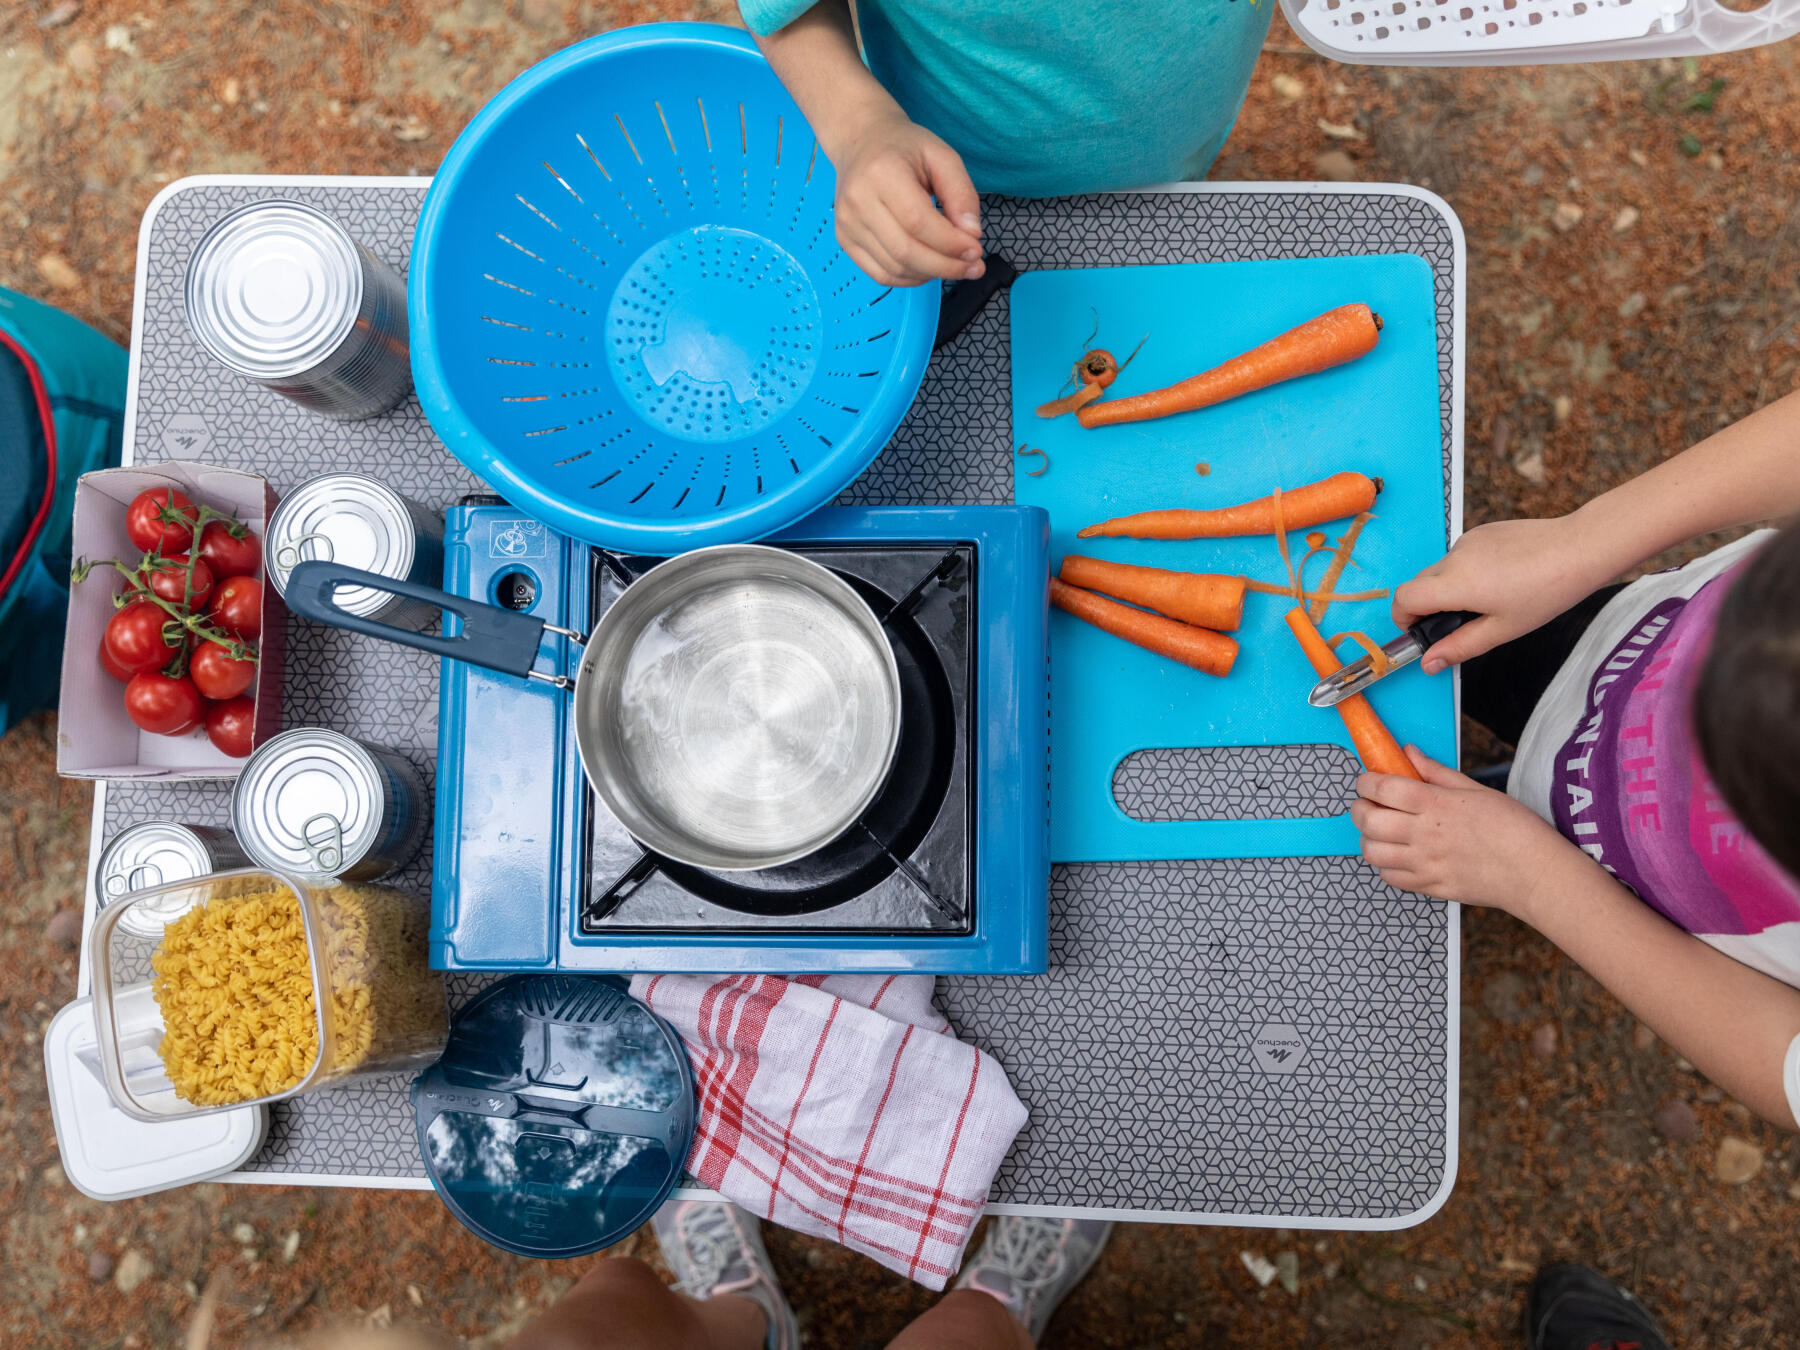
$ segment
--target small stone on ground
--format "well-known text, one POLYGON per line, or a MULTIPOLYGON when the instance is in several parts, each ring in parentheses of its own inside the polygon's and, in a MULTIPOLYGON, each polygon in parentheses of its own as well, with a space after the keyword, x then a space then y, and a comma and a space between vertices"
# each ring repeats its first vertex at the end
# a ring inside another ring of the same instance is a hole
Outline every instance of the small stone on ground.
POLYGON ((1698 1118, 1692 1107, 1687 1102, 1673 1097, 1661 1104, 1656 1110, 1652 1118, 1653 1127, 1660 1136, 1673 1142, 1683 1142, 1693 1139, 1698 1131, 1698 1118))
POLYGON ((113 1271, 113 1283, 121 1293, 130 1294, 152 1276, 154 1269, 149 1259, 137 1248, 126 1249, 113 1271))
POLYGON ((1291 1251, 1285 1251, 1278 1254, 1274 1263, 1279 1281, 1288 1294, 1297 1296, 1299 1291, 1298 1268, 1298 1253, 1291 1251))
POLYGON ((1715 1165, 1715 1174, 1720 1181, 1732 1185, 1741 1185, 1748 1182, 1761 1171, 1764 1160, 1763 1150, 1749 1141, 1736 1136, 1726 1136, 1719 1145, 1715 1165))
POLYGON ((72 950, 78 949, 81 934, 82 920, 80 910, 65 908, 57 911, 45 925, 45 938, 53 945, 72 950))
POLYGON ((1243 1265, 1259 1286, 1265 1288, 1276 1278, 1278 1271, 1276 1266, 1258 1253, 1244 1251, 1239 1254, 1243 1265))

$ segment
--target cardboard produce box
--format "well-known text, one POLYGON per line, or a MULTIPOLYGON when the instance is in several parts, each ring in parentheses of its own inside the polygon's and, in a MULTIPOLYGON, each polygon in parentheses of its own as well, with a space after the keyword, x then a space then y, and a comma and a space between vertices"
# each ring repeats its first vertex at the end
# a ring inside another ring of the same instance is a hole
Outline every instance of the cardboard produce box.
MULTIPOLYGON (((140 731, 125 712, 124 689, 98 662, 99 645, 125 579, 111 567, 95 567, 83 582, 71 588, 61 679, 58 725, 58 773, 68 777, 92 779, 160 778, 169 780, 234 778, 244 763, 214 748, 203 727, 177 738, 140 731)), ((115 558, 132 567, 142 556, 124 528, 128 505, 143 490, 169 486, 216 510, 233 512, 260 541, 277 498, 262 476, 249 472, 201 463, 167 462, 145 467, 121 467, 90 472, 79 479, 74 500, 72 554, 91 561, 115 558)), ((267 577, 265 561, 258 671, 252 690, 256 705, 253 745, 260 745, 280 729, 281 672, 286 624, 286 610, 267 577)))

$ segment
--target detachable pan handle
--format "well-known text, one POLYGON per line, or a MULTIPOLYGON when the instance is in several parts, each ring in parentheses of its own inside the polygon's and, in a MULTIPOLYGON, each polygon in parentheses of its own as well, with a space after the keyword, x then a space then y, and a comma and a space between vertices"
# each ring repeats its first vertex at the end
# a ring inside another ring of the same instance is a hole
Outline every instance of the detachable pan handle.
POLYGON ((533 670, 546 623, 535 616, 481 603, 426 585, 379 575, 331 562, 310 559, 293 567, 282 596, 292 611, 314 621, 513 676, 535 679, 569 689, 573 682, 565 677, 533 670), (336 603, 336 591, 351 587, 362 587, 425 603, 458 616, 462 630, 454 636, 418 631, 345 611, 336 603))

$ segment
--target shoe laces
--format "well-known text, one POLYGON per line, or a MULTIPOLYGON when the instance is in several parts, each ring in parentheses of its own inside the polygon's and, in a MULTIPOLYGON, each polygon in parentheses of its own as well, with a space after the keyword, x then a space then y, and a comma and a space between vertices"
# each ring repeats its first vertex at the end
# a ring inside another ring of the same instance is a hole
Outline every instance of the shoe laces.
POLYGON ((734 1263, 741 1263, 743 1256, 743 1240, 727 1206, 706 1204, 694 1206, 679 1218, 678 1230, 684 1253, 691 1268, 686 1277, 678 1282, 677 1288, 692 1297, 705 1298, 712 1294, 734 1263))
POLYGON ((1002 1220, 989 1244, 983 1264, 998 1268, 1010 1277, 1021 1294, 1033 1292, 1053 1284, 1065 1270, 1067 1245, 1064 1239, 1064 1223, 1053 1220, 1022 1219, 1009 1222, 1002 1220))

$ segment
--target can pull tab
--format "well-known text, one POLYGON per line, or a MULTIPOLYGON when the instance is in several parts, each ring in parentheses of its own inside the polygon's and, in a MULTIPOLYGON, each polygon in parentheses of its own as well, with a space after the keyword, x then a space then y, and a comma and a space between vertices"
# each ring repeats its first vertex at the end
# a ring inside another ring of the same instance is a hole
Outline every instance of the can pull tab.
POLYGON ((285 571, 290 571, 304 561, 320 560, 329 562, 335 561, 333 541, 324 533, 313 532, 298 537, 278 548, 275 554, 276 565, 285 571), (302 552, 302 546, 316 542, 320 547, 311 552, 302 552))
POLYGON ((133 891, 161 885, 164 880, 160 867, 153 863, 148 862, 139 865, 128 872, 124 879, 124 891, 133 891))
POLYGON ((342 867, 344 858, 341 821, 327 813, 321 813, 306 820, 301 828, 301 836, 308 849, 312 862, 322 872, 334 874, 342 867))

